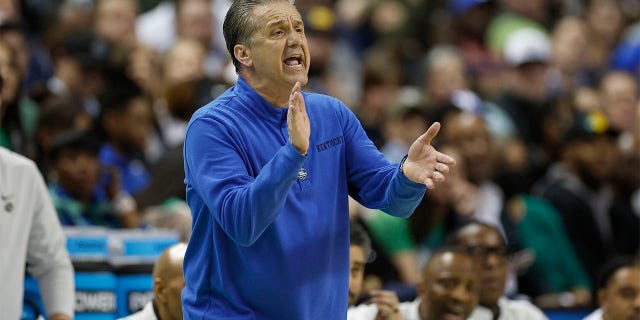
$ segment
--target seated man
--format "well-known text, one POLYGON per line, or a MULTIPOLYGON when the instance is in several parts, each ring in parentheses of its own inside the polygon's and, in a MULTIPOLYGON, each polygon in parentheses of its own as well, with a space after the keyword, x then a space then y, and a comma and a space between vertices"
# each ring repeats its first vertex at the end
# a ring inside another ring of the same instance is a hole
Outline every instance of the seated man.
POLYGON ((478 280, 474 267, 474 259, 468 253, 457 248, 442 248, 433 254, 427 262, 423 270, 422 280, 418 287, 419 297, 412 302, 401 303, 399 307, 404 320, 468 319, 476 319, 472 314, 478 302, 478 280))
POLYGON ((597 295, 600 308, 596 310, 583 320, 603 320, 626 319, 640 319, 640 259, 636 258, 618 258, 611 261, 603 267, 600 277, 598 294, 597 295))
POLYGON ((395 292, 384 290, 375 290, 369 293, 372 303, 366 303, 355 305, 361 297, 363 279, 365 266, 371 249, 371 241, 369 236, 363 227, 358 222, 351 222, 350 227, 350 275, 348 301, 349 308, 347 314, 347 320, 401 320, 402 318, 398 308, 399 301, 395 292))
POLYGON ((479 285, 480 289, 479 300, 479 307, 474 311, 473 319, 496 319, 500 320, 513 319, 523 319, 534 320, 547 318, 541 310, 528 301, 510 300, 503 296, 507 275, 507 258, 506 253, 507 249, 505 241, 502 235, 496 227, 479 221, 471 221, 457 229, 449 240, 448 244, 462 247, 474 257, 480 278, 479 285))
POLYGON ((187 245, 181 242, 173 245, 165 249, 158 259, 153 270, 153 299, 146 304, 142 310, 119 320, 156 320, 160 319, 167 320, 179 320, 183 319, 181 296, 181 292, 185 285, 182 268, 187 245))

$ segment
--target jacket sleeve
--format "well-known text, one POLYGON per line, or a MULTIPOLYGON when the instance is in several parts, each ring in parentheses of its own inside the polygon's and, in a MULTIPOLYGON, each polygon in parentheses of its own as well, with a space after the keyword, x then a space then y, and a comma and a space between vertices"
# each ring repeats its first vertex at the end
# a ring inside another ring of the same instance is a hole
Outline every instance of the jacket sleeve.
POLYGON ((227 128, 214 119, 204 117, 196 120, 189 126, 184 146, 186 178, 203 200, 217 222, 227 235, 240 245, 249 246, 253 244, 274 220, 283 206, 290 188, 296 180, 298 171, 306 157, 301 154, 288 142, 277 151, 255 178, 249 174, 249 169, 242 152, 242 148, 227 128))
POLYGON ((35 202, 34 209, 34 219, 30 232, 27 250, 27 271, 38 280, 42 298, 47 314, 62 313, 73 317, 74 313, 75 299, 74 270, 66 246, 66 239, 43 180, 34 165, 25 178, 29 179, 34 194, 33 198, 35 202))
POLYGON ((426 189, 424 185, 411 181, 400 172, 399 164, 390 164, 367 136, 357 118, 345 105, 341 106, 346 146, 346 153, 347 177, 351 196, 363 205, 369 208, 378 209, 397 217, 407 217, 411 215, 421 200, 426 189))

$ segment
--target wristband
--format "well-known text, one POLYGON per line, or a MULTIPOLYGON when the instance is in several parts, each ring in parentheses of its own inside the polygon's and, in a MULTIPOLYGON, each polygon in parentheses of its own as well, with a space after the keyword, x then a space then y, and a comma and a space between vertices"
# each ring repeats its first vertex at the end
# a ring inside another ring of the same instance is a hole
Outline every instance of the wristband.
POLYGON ((403 168, 403 166, 408 156, 409 155, 405 155, 400 162, 399 168, 400 172, 404 175, 403 168))

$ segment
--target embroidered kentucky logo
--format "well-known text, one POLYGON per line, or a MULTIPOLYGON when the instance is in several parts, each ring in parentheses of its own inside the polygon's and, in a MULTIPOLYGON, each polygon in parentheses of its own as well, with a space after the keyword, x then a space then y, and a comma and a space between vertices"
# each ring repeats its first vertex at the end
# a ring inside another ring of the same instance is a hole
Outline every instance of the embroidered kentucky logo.
POLYGON ((334 147, 343 143, 343 136, 339 136, 328 140, 315 146, 317 152, 321 152, 333 147, 334 147))

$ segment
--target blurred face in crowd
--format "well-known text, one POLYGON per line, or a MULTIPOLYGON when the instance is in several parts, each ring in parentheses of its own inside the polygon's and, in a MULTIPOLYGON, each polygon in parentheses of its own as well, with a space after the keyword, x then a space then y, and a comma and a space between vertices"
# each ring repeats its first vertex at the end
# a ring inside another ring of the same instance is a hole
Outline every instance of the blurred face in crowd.
POLYGON ((640 266, 636 266, 623 268, 619 269, 612 277, 605 288, 601 289, 598 296, 600 305, 603 311, 603 320, 640 320, 640 266))
POLYGON ((551 38, 552 44, 552 59, 554 66, 564 72, 574 73, 584 67, 586 50, 587 50, 587 40, 586 27, 584 23, 580 18, 573 16, 569 16, 561 19, 556 25, 551 38))
POLYGON ((447 117, 444 135, 451 143, 459 147, 462 156, 466 162, 473 165, 467 167, 468 178, 473 182, 479 183, 491 177, 493 173, 493 150, 491 137, 489 132, 483 119, 473 114, 465 112, 460 112, 447 117))
MULTIPOLYGON (((16 64, 15 55, 13 49, 3 42, 0 42, 0 74, 3 79, 3 86, 0 92, 1 97, 4 104, 14 101, 18 98, 17 96, 19 91, 20 79, 16 64)), ((2 109, 0 109, 0 117, 2 114, 2 109)))
POLYGON ((360 297, 362 289, 365 268, 366 262, 366 256, 364 248, 360 246, 354 245, 350 245, 350 278, 349 282, 348 303, 349 306, 354 306, 357 302, 360 297))
POLYGON ((595 37, 600 41, 605 41, 609 43, 615 42, 623 26, 623 17, 618 4, 616 0, 593 0, 587 10, 585 16, 590 29, 590 35, 595 37))
POLYGON ((206 53, 204 47, 198 42, 194 40, 188 40, 184 39, 178 41, 167 54, 164 64, 164 75, 166 84, 170 85, 182 82, 194 80, 201 78, 205 76, 204 66, 206 53))
POLYGON ((615 145, 612 137, 603 134, 599 134, 584 140, 576 141, 569 147, 575 172, 579 175, 582 181, 592 188, 598 188, 604 182, 611 178, 611 175, 619 157, 619 153, 615 145))
POLYGON ((95 32, 111 44, 120 45, 130 45, 136 42, 135 24, 138 10, 137 0, 100 0, 96 9, 95 28, 95 32))
POLYGON ((97 153, 87 150, 77 150, 68 148, 60 151, 55 162, 55 169, 60 185, 75 198, 86 202, 90 201, 95 187, 98 182, 100 174, 100 164, 98 158, 97 153))
POLYGON ((600 90, 602 108, 606 115, 610 125, 617 130, 632 132, 639 125, 633 116, 638 110, 636 105, 640 97, 638 84, 630 74, 619 72, 612 72, 605 76, 602 82, 600 90))
POLYGON ((111 142, 120 147, 121 151, 128 152, 139 150, 143 150, 146 148, 147 138, 151 131, 153 123, 153 116, 150 101, 143 96, 139 96, 132 99, 127 102, 127 107, 120 110, 111 110, 106 113, 103 122, 108 135, 111 142))
POLYGON ((468 317, 478 303, 478 297, 477 278, 474 270, 473 259, 466 254, 454 252, 443 252, 432 257, 425 267, 423 275, 422 292, 419 293, 421 299, 419 309, 421 319, 425 320, 446 319, 458 319, 462 320, 468 317))
POLYGON ((234 48, 235 57, 243 64, 242 71, 248 71, 254 83, 251 85, 264 95, 271 96, 284 96, 288 97, 293 87, 298 80, 303 85, 307 84, 310 57, 302 19, 297 9, 290 2, 283 1, 255 7, 252 11, 257 28, 247 45, 236 44, 234 48))
POLYGON ((426 81, 427 86, 426 90, 429 98, 433 105, 441 105, 450 101, 451 96, 454 91, 467 88, 467 84, 464 61, 458 55, 450 55, 448 56, 444 56, 435 61, 428 73, 426 81))
POLYGON ((177 32, 181 37, 198 41, 208 50, 212 46, 213 28, 213 15, 211 9, 211 5, 210 1, 204 0, 191 0, 189 1, 180 1, 178 5, 178 17, 177 32))
POLYGON ((506 283, 507 271, 506 246, 497 230, 478 224, 471 224, 458 231, 457 238, 461 246, 468 250, 474 257, 476 265, 480 272, 480 304, 494 310, 497 308, 497 301, 503 295, 506 283))

